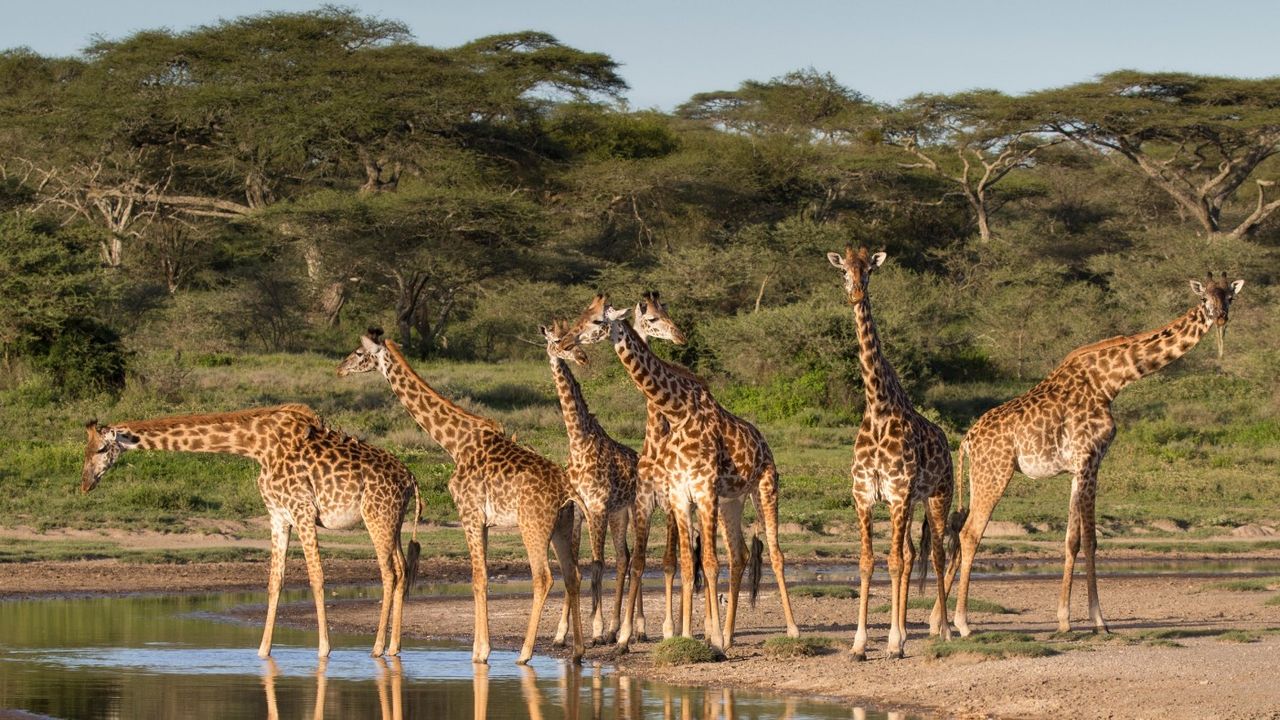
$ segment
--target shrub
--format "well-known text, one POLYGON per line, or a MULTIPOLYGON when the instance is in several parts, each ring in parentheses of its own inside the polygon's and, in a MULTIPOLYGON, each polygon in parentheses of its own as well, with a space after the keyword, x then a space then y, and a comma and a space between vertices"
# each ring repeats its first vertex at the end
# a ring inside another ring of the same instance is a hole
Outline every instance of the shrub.
POLYGON ((720 661, 724 656, 704 642, 691 638, 676 636, 662 641, 655 647, 653 655, 655 663, 659 665, 679 665, 720 661))

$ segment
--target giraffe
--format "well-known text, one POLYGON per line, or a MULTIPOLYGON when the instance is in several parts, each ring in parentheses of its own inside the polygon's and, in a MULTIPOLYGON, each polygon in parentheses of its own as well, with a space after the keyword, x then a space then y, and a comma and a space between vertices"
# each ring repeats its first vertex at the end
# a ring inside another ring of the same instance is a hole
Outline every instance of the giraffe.
POLYGON ((419 426, 453 458, 456 467, 448 485, 463 527, 471 557, 474 610, 473 663, 487 663, 490 652, 487 599, 487 555, 489 527, 518 525, 533 578, 533 600, 525 638, 516 663, 525 664, 531 657, 541 613, 553 580, 547 557, 548 543, 553 545, 562 570, 573 633, 572 662, 579 663, 584 652, 578 605, 579 577, 574 546, 574 492, 562 467, 508 438, 496 422, 467 412, 435 391, 411 368, 396 343, 382 339, 382 331, 372 327, 337 370, 339 376, 377 371, 388 380, 394 393, 419 426))
MULTIPOLYGON (((668 518, 672 518, 660 456, 662 443, 670 431, 670 426, 657 403, 647 400, 645 438, 637 464, 637 483, 632 513, 635 541, 635 549, 631 556, 631 572, 630 587, 617 638, 618 649, 627 650, 633 637, 642 641, 647 639, 642 592, 642 579, 646 564, 651 515, 655 507, 662 507, 668 518)), ((638 316, 632 326, 646 346, 649 338, 658 338, 682 345, 686 338, 660 304, 655 304, 642 316, 638 316)), ((668 521, 664 558, 665 616, 663 626, 663 637, 668 638, 674 635, 673 608, 674 580, 679 542, 675 521, 668 521)), ((575 332, 586 327, 592 317, 601 317, 608 300, 602 295, 597 295, 577 323, 561 337, 561 347, 555 351, 563 354, 565 344, 577 344, 575 332)), ((593 338, 592 343, 604 337, 607 332, 593 338)))
POLYGON ((1070 631, 1069 602, 1075 558, 1083 546, 1087 571, 1089 612, 1095 631, 1108 632, 1100 607, 1095 574, 1097 471, 1116 432, 1110 404, 1125 386, 1162 368, 1192 349, 1211 327, 1225 328, 1231 303, 1245 285, 1243 280, 1228 282, 1225 272, 1219 280, 1189 281, 1200 302, 1168 324, 1147 332, 1111 338, 1073 350, 1054 371, 1031 390, 983 414, 971 427, 961 445, 957 469, 962 472, 966 455, 970 460, 969 477, 971 504, 960 534, 960 557, 953 559, 947 575, 949 587, 958 563, 960 579, 954 621, 962 636, 971 634, 966 612, 970 574, 976 551, 988 522, 1014 471, 1037 479, 1072 473, 1072 489, 1069 503, 1063 576, 1057 614, 1059 632, 1070 631))
MULTIPOLYGON (((666 315, 657 293, 648 293, 635 307, 633 324, 624 322, 630 309, 614 310, 603 296, 596 297, 571 330, 568 345, 596 343, 608 334, 616 352, 637 387, 664 417, 669 429, 653 452, 655 472, 662 477, 679 535, 682 590, 682 633, 690 636, 693 585, 692 522, 688 509, 694 507, 700 537, 709 539, 702 552, 702 565, 708 584, 705 599, 704 627, 709 643, 723 651, 731 647, 742 573, 748 565, 748 555, 741 529, 741 514, 746 497, 750 496, 764 522, 772 567, 776 576, 789 636, 798 637, 785 581, 785 561, 777 539, 778 474, 769 447, 757 428, 719 406, 704 383, 686 369, 655 356, 636 328, 654 327, 666 315), (729 547, 730 563, 728 604, 722 633, 716 592, 718 565, 714 541, 717 517, 729 547)), ((759 542, 753 544, 751 595, 753 602, 759 587, 758 557, 761 550, 759 542)))
POLYGON ((891 613, 887 655, 902 658, 906 639, 906 611, 913 552, 908 534, 915 503, 925 503, 927 516, 922 529, 921 555, 930 554, 937 578, 937 596, 929 632, 951 638, 946 611, 943 533, 952 501, 954 479, 949 446, 944 431, 917 413, 883 352, 872 315, 868 289, 871 274, 887 259, 884 251, 873 254, 864 245, 855 253, 851 246, 843 253, 828 253, 829 262, 842 272, 847 301, 853 306, 859 342, 859 359, 866 400, 861 425, 855 440, 851 470, 852 489, 859 520, 861 539, 859 617, 852 654, 859 660, 865 660, 870 581, 875 567, 872 540, 872 510, 881 498, 889 505, 891 528, 888 562, 891 584, 891 613))
POLYGON ((102 426, 89 421, 81 491, 90 492, 124 452, 133 449, 239 454, 259 463, 258 488, 270 516, 272 543, 267 615, 258 656, 269 657, 291 528, 296 530, 303 549, 316 609, 319 632, 318 656, 327 658, 330 648, 324 601, 324 579, 317 541, 317 527, 344 529, 362 519, 372 539, 382 577, 383 593, 373 656, 399 654, 403 599, 416 575, 419 550, 416 533, 423 506, 415 478, 392 454, 327 427, 306 405, 293 404, 226 413, 174 416, 102 426), (400 546, 401 519, 411 495, 416 499, 416 517, 407 563, 400 546))
MULTIPOLYGON (((581 390, 567 363, 587 364, 586 355, 579 346, 567 352, 558 346, 567 329, 567 323, 557 322, 550 327, 540 325, 539 330, 546 340, 546 348, 569 440, 568 479, 580 501, 587 521, 591 544, 592 572, 592 631, 594 644, 614 643, 620 628, 622 603, 630 560, 626 540, 627 525, 636 496, 638 458, 635 451, 610 437, 589 410, 581 390), (617 573, 613 623, 607 636, 604 632, 602 601, 602 581, 606 525, 613 538, 617 573)), ((643 602, 638 611, 643 616, 643 602)))

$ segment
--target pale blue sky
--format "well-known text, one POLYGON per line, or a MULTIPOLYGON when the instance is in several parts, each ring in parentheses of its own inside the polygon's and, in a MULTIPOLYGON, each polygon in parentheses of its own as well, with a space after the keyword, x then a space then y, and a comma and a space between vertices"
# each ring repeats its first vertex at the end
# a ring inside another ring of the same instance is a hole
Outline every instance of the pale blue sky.
MULTIPOLYGON (((1275 34, 1280 27, 1280 1, 1207 2, 1203 0, 1085 0, 1063 1, 934 0, 865 2, 861 0, 721 1, 676 0, 588 1, 486 0, 456 1, 354 0, 345 3, 363 12, 406 22, 420 43, 450 47, 484 35, 523 29, 544 30, 578 49, 605 52, 621 63, 632 106, 670 109, 696 92, 734 88, 745 79, 766 79, 806 66, 833 73, 842 83, 880 101, 896 101, 917 92, 992 87, 1012 93, 1073 83, 1113 69, 1173 70, 1250 77, 1280 76, 1275 34)), ((146 27, 183 28, 265 10, 312 9, 321 3, 290 0, 220 0, 213 2, 130 0, 5 0, 0 48, 26 45, 44 54, 74 54, 96 33, 115 38, 146 27)))

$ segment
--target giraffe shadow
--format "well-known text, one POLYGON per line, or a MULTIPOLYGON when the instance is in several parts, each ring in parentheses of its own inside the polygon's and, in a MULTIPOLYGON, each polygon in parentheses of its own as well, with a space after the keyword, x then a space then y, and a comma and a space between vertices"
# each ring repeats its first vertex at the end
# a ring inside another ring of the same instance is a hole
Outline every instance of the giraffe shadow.
POLYGON ((483 390, 479 390, 468 393, 472 400, 494 410, 503 411, 512 411, 530 407, 553 406, 558 406, 558 398, 553 395, 526 386, 509 383, 504 383, 483 390))

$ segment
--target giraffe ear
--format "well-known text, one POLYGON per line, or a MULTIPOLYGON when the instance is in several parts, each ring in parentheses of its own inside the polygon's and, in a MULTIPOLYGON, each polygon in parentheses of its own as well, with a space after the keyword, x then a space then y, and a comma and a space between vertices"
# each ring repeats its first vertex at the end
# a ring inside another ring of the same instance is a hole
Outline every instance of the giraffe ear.
POLYGON ((362 347, 368 352, 372 353, 377 351, 382 344, 366 335, 360 338, 362 347))
POLYGON ((545 338, 550 341, 554 341, 558 339, 553 336, 551 328, 545 325, 539 325, 538 328, 539 333, 545 338))
POLYGON ((837 252, 827 252, 827 258, 832 266, 842 270, 844 269, 843 260, 843 256, 837 252))
POLYGON ((1232 290, 1233 297, 1239 294, 1243 287, 1245 283, 1244 279, 1240 279, 1232 282, 1230 286, 1232 290))
POLYGON ((1194 293, 1200 297, 1204 297, 1204 287, 1201 282, 1194 280, 1190 280, 1189 284, 1194 293))
POLYGON ((630 308, 622 308, 618 309, 610 308, 606 310, 605 315, 607 320, 612 321, 625 319, 631 311, 630 308))
POLYGON ((870 256, 869 263, 869 269, 875 269, 881 266, 887 257, 887 253, 883 252, 878 252, 870 256))

